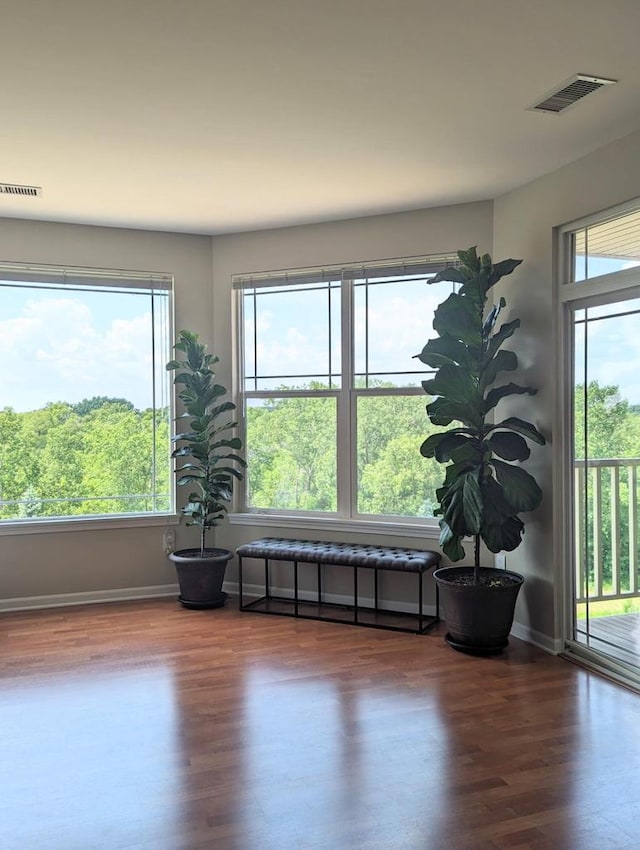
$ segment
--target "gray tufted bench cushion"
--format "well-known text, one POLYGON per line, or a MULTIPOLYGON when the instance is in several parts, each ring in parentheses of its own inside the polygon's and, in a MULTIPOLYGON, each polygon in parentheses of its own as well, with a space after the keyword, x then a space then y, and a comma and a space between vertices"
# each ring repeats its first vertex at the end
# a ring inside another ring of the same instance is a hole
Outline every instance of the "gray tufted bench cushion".
POLYGON ((270 537, 264 537, 238 547, 240 610, 338 622, 424 634, 439 619, 437 587, 435 616, 423 613, 423 577, 425 572, 439 565, 440 556, 438 552, 398 547, 270 537), (379 606, 378 574, 384 571, 415 574, 417 578, 417 598, 414 604, 417 614, 379 606), (352 569, 353 591, 350 601, 342 597, 336 598, 324 592, 323 566, 348 567, 352 569), (264 560, 264 594, 249 602, 245 602, 243 587, 243 562, 245 558, 264 560), (271 560, 293 563, 293 596, 287 596, 285 589, 275 594, 271 586, 270 565, 271 560), (316 592, 299 589, 299 564, 316 564, 316 592), (358 581, 358 573, 361 568, 373 572, 373 600, 363 600, 358 581))
POLYGON ((441 557, 435 552, 398 547, 357 544, 265 537, 241 546, 237 550, 237 555, 245 557, 266 558, 313 563, 319 563, 421 573, 438 565, 441 557))

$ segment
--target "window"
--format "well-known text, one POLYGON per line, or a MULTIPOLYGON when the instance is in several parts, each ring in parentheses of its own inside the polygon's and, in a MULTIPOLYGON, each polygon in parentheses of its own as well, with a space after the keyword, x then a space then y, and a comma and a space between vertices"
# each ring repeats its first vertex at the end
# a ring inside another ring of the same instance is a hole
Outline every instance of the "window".
POLYGON ((433 516, 436 488, 442 484, 442 466, 419 455, 420 444, 433 430, 424 411, 428 400, 420 384, 429 374, 413 356, 420 352, 432 332, 433 311, 452 289, 452 283, 427 286, 428 279, 456 258, 440 257, 357 266, 238 277, 233 281, 239 297, 241 373, 240 382, 245 418, 248 469, 243 510, 313 515, 355 519, 423 518, 433 516))
POLYGON ((633 209, 628 212, 617 214, 611 218, 599 219, 587 223, 568 232, 569 249, 566 254, 570 260, 572 270, 568 282, 575 283, 636 267, 640 264, 638 260, 640 253, 640 210, 633 209))
POLYGON ((0 346, 2 362, 0 373, 0 524, 93 517, 167 514, 173 508, 169 442, 169 378, 164 365, 170 357, 171 277, 162 275, 7 265, 0 265, 0 346))

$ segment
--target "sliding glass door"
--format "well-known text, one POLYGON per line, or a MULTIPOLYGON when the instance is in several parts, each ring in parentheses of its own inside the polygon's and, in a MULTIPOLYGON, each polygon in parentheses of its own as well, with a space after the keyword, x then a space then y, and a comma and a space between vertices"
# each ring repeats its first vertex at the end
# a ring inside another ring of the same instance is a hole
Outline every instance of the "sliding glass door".
POLYGON ((608 293, 577 301, 569 309, 573 346, 572 428, 573 456, 573 641, 577 649, 583 648, 617 664, 640 669, 639 519, 640 437, 640 298, 637 291, 627 290, 616 294, 608 293))
POLYGON ((566 225, 559 229, 558 295, 562 314, 561 352, 564 368, 559 380, 564 413, 558 460, 562 461, 563 477, 562 498, 558 503, 564 518, 563 561, 565 571, 566 651, 613 676, 636 685, 640 683, 640 585, 639 566, 640 532, 639 518, 640 476, 640 199, 566 225))

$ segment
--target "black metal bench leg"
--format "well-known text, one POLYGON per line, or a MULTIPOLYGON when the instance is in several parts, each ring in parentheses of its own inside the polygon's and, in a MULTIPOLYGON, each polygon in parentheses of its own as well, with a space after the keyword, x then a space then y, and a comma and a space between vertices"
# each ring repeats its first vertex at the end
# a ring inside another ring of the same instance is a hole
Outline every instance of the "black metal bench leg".
POLYGON ((357 566, 353 566, 354 574, 354 584, 353 582, 354 590, 354 624, 358 624, 358 570, 357 566))

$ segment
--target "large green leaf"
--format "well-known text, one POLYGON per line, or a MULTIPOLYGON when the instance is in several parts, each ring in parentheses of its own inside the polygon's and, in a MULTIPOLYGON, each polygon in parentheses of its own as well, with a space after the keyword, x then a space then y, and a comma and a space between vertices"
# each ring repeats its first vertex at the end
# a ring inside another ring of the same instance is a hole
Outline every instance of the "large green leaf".
POLYGON ((425 457, 434 457, 439 462, 444 463, 451 459, 451 453, 463 445, 472 438, 467 434, 461 433, 458 428, 453 431, 433 434, 424 441, 420 448, 421 454, 425 457))
POLYGON ((434 313, 433 328, 439 335, 448 335, 480 350, 482 346, 482 314, 472 300, 456 293, 452 293, 439 306, 434 313))
POLYGON ((433 396, 442 396, 454 402, 467 403, 477 406, 480 400, 480 395, 477 382, 467 368, 451 364, 446 364, 440 367, 433 378, 422 383, 425 392, 433 396))
POLYGON ((469 353, 467 348, 464 343, 448 335, 439 337, 435 337, 429 340, 423 348, 421 353, 413 356, 426 365, 436 369, 446 363, 456 363, 462 365, 469 365, 469 353))
POLYGON ((448 489, 447 493, 443 500, 443 518, 454 533, 459 535, 476 534, 480 532, 482 515, 482 501, 480 488, 479 471, 474 468, 458 476, 448 489))
POLYGON ((426 406, 427 413, 432 423, 438 426, 445 426, 457 421, 473 427, 480 427, 483 421, 478 418, 478 409, 477 405, 457 403, 444 398, 437 398, 426 406))
POLYGON ((500 329, 491 336, 487 348, 485 360, 487 362, 491 360, 502 344, 507 339, 511 337, 520 326, 521 323, 519 319, 515 319, 510 322, 501 325, 500 329))
POLYGON ((440 519, 439 524, 441 529, 439 542, 445 556, 453 562, 458 561, 465 557, 465 551, 462 542, 462 537, 453 533, 444 519, 440 519))
POLYGON ((477 274, 482 267, 481 260, 478 256, 477 251, 477 246, 473 246, 466 250, 461 250, 457 251, 457 255, 463 267, 471 274, 477 274))
POLYGON ((210 410, 211 417, 216 417, 223 413, 228 411, 232 411, 236 409, 236 405, 230 401, 226 401, 210 410))
POLYGON ((464 444, 457 447, 451 452, 451 460, 456 464, 470 468, 482 469, 483 465, 483 455, 482 444, 477 437, 473 437, 466 440, 464 444))
POLYGON ((516 369, 518 365, 518 359, 515 353, 511 351, 499 350, 496 354, 490 361, 488 361, 481 374, 481 386, 483 390, 494 382, 499 372, 512 371, 516 369))
POLYGON ((522 394, 535 395, 537 391, 530 387, 524 387, 510 381, 509 383, 493 389, 488 392, 485 398, 483 411, 485 415, 499 403, 499 401, 508 396, 522 394))
POLYGON ((516 433, 504 431, 494 432, 485 440, 491 450, 501 458, 508 461, 525 461, 530 455, 530 450, 524 438, 520 435, 516 433))
POLYGON ((507 429, 521 434, 540 445, 544 445, 546 441, 544 437, 536 427, 530 423, 517 417, 509 417, 494 425, 488 430, 507 429))
POLYGON ((532 511, 538 507, 542 498, 542 491, 532 476, 522 468, 495 459, 490 462, 495 471, 496 479, 503 489, 504 498, 512 506, 515 513, 522 511, 532 511))
POLYGON ((520 518, 514 515, 505 520, 501 525, 494 525, 487 521, 483 521, 481 536, 487 547, 491 551, 495 553, 503 551, 512 551, 520 545, 524 529, 524 524, 520 518))
POLYGON ((489 286, 488 288, 496 284, 501 278, 510 274, 522 263, 522 259, 506 259, 493 265, 491 274, 489 280, 489 286))
POLYGON ((235 449, 242 449, 242 443, 241 438, 235 437, 228 439, 221 439, 214 442, 210 444, 210 450, 219 449, 217 448, 225 447, 235 449))
POLYGON ((180 476, 177 480, 177 484, 181 486, 190 483, 199 483, 206 480, 206 477, 203 472, 202 474, 198 473, 198 474, 193 473, 188 475, 180 476))
POLYGON ((464 283, 469 275, 467 271, 461 268, 449 266, 437 273, 426 282, 430 284, 445 282, 464 283))
POLYGON ((522 521, 514 512, 513 508, 504 497, 504 491, 500 484, 493 478, 485 478, 482 485, 483 507, 483 518, 481 535, 487 546, 492 552, 511 551, 517 547, 521 541, 524 525, 522 521))
POLYGON ((477 272, 472 273, 459 290, 459 294, 469 299, 480 312, 484 312, 485 296, 485 291, 487 287, 489 270, 484 268, 477 272))

